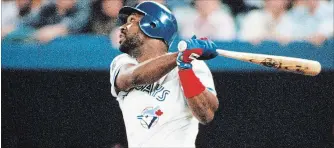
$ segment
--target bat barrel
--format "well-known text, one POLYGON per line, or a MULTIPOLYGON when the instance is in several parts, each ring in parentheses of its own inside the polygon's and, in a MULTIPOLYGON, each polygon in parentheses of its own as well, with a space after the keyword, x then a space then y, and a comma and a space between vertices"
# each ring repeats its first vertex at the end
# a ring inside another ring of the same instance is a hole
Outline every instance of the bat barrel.
POLYGON ((317 61, 310 60, 298 58, 288 57, 284 56, 280 56, 261 54, 249 53, 241 52, 229 51, 221 49, 217 49, 218 54, 226 57, 244 61, 257 64, 268 67, 289 72, 312 76, 315 76, 319 74, 321 70, 321 64, 317 61))

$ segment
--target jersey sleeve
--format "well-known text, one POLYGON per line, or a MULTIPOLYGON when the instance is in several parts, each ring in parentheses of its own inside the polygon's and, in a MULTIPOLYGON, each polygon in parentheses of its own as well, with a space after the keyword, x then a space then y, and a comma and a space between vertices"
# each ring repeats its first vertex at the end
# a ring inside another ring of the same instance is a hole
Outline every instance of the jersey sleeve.
POLYGON ((193 70, 195 74, 200 80, 205 87, 211 92, 215 95, 217 95, 215 88, 215 87, 212 74, 210 70, 204 61, 199 60, 195 60, 192 62, 193 68, 193 70))
POLYGON ((130 55, 124 54, 122 54, 114 58, 110 66, 110 76, 111 90, 111 94, 115 97, 119 96, 116 90, 115 81, 116 83, 116 78, 118 74, 121 67, 127 64, 137 64, 137 61, 129 56, 130 55))

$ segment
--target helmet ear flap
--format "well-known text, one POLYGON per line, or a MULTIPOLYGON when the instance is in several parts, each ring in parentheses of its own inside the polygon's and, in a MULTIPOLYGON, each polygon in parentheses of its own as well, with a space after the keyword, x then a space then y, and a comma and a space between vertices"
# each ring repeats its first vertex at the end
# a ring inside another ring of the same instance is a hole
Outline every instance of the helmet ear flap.
POLYGON ((156 28, 157 25, 155 24, 157 23, 151 22, 150 21, 150 25, 152 29, 156 28))

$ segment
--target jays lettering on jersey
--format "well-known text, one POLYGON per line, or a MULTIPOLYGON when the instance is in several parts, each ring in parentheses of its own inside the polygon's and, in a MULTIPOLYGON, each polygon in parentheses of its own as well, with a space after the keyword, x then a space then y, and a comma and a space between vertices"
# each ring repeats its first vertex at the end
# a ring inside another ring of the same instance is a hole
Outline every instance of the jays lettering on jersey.
MULTIPOLYGON (((137 61, 126 54, 121 54, 115 58, 111 64, 110 74, 111 90, 112 95, 116 97, 123 114, 124 121, 126 128, 127 136, 129 147, 195 147, 195 141, 198 131, 198 121, 192 114, 187 104, 179 79, 178 72, 178 68, 174 69, 155 83, 135 87, 125 91, 116 92, 115 87, 115 80, 121 67, 127 64, 138 64, 137 61)), ((203 61, 194 60, 192 63, 196 75, 207 88, 215 94, 216 94, 211 72, 207 66, 203 61)))

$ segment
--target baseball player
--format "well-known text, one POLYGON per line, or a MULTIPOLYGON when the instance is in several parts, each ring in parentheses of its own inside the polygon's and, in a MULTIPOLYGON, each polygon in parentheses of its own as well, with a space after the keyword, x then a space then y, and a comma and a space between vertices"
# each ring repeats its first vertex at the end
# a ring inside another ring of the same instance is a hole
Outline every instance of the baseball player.
POLYGON ((214 118, 214 113, 218 107, 218 101, 211 72, 207 66, 202 60, 206 60, 211 59, 217 56, 215 44, 209 40, 192 38, 186 41, 187 45, 187 50, 176 53, 168 53, 168 49, 175 37, 177 32, 177 23, 175 18, 169 9, 159 3, 151 2, 143 2, 134 7, 123 7, 119 12, 119 19, 123 24, 120 28, 121 32, 120 39, 120 51, 124 53, 114 58, 111 64, 110 77, 112 95, 116 97, 123 114, 129 147, 195 147, 195 141, 198 131, 198 123, 206 124, 214 118))

